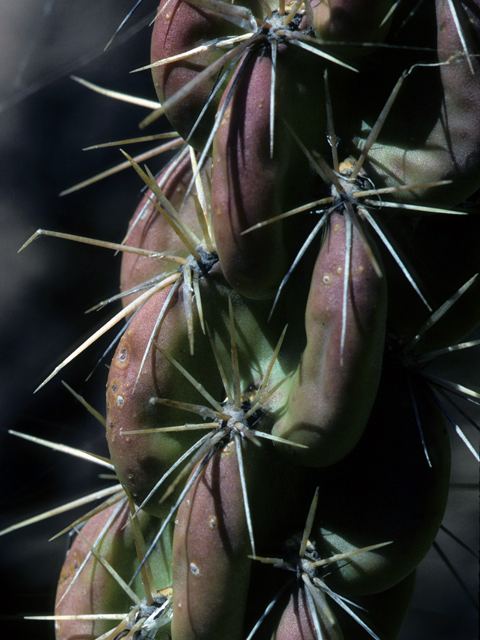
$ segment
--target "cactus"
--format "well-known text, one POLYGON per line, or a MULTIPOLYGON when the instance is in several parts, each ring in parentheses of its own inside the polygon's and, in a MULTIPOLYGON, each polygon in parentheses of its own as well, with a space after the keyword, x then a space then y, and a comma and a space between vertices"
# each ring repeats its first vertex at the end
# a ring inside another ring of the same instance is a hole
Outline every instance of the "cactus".
POLYGON ((226 4, 218 0, 162 1, 152 33, 153 80, 162 104, 141 125, 148 125, 165 112, 187 143, 156 177, 124 152, 146 190, 121 244, 41 230, 32 236, 51 235, 122 251, 121 310, 61 362, 36 390, 40 389, 110 328, 120 332, 108 373, 105 428, 110 457, 95 459, 114 471, 119 483, 101 496, 110 498, 71 525, 77 535, 62 568, 55 611, 57 640, 171 637, 175 640, 267 638, 397 638, 412 595, 415 570, 434 543, 446 509, 450 476, 449 423, 478 460, 478 455, 459 427, 453 410, 474 423, 456 397, 478 404, 479 392, 424 367, 436 358, 475 348, 477 341, 466 338, 478 324, 478 227, 473 194, 479 187, 478 137, 480 5, 476 2, 442 0, 416 7, 413 2, 331 0, 327 2, 226 4), (119 613, 115 622, 67 616, 119 613), (428 88, 430 101, 411 99, 428 88), (199 112, 207 104, 204 118, 196 125, 199 112), (176 59, 159 66, 166 55, 176 59))

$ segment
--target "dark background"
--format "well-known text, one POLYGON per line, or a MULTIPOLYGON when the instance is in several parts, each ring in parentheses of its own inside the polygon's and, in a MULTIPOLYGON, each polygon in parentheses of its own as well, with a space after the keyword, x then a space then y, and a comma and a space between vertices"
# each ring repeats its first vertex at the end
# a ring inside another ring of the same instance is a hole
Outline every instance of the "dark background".
MULTIPOLYGON (((85 379, 110 341, 108 337, 64 369, 55 379, 33 396, 33 391, 54 367, 114 311, 84 316, 85 309, 118 291, 119 259, 111 251, 42 237, 18 256, 17 250, 38 227, 120 242, 137 203, 141 184, 133 169, 70 196, 59 198, 58 192, 124 159, 116 149, 84 152, 80 149, 92 144, 134 136, 146 110, 96 95, 68 78, 71 72, 100 85, 155 100, 149 72, 128 75, 128 71, 149 62, 149 29, 144 19, 156 9, 151 0, 146 0, 108 52, 103 54, 103 47, 134 2, 130 0, 88 2, 84 0, 19 0, 0 4, 0 211, 2 226, 0 237, 0 428, 1 528, 105 486, 96 466, 19 439, 6 433, 12 429, 107 455, 103 429, 61 385, 62 378, 103 414, 106 367, 103 362, 87 383, 85 379)), ((52 613, 55 587, 67 543, 64 538, 48 544, 47 540, 74 518, 69 513, 0 537, 0 567, 3 589, 0 623, 1 637, 53 639, 53 623, 24 621, 22 615, 52 613)), ((478 636, 477 614, 434 550, 420 567, 414 601, 401 640, 475 640, 478 636)), ((478 546, 478 474, 475 462, 455 436, 451 498, 444 523, 472 547, 478 546)), ((477 599, 478 562, 441 532, 438 540, 468 584, 471 595, 477 599)), ((480 377, 478 353, 462 354, 454 371, 451 358, 446 365, 449 373, 479 387, 480 377)), ((164 160, 148 162, 155 171, 164 160)), ((161 122, 151 130, 155 132, 168 125, 161 122)))

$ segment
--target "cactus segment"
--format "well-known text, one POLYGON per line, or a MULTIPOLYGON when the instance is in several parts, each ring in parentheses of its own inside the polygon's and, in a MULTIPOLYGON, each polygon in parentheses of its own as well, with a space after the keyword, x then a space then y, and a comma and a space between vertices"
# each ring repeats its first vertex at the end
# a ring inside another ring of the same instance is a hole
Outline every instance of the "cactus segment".
MULTIPOLYGON (((375 640, 380 639, 351 607, 356 605, 346 598, 332 591, 323 580, 321 567, 343 560, 349 560, 352 556, 365 554, 373 549, 388 546, 391 542, 383 543, 322 559, 317 552, 315 543, 310 541, 318 504, 319 487, 317 487, 310 507, 303 534, 287 541, 284 548, 285 559, 254 557, 254 559, 296 573, 297 587, 301 587, 301 591, 293 589, 295 608, 291 611, 292 597, 279 622, 280 633, 290 632, 294 638, 303 637, 301 628, 306 627, 306 637, 320 640, 325 637, 334 640, 343 640, 343 634, 325 596, 329 596, 328 600, 338 604, 340 608, 350 616, 375 640)), ((248 638, 252 638, 268 611, 268 607, 265 613, 255 626, 248 638)), ((278 596, 269 604, 271 608, 278 596)), ((286 589, 283 587, 279 595, 286 589)))
POLYGON ((298 587, 294 587, 287 606, 283 613, 275 633, 276 640, 343 640, 344 636, 333 613, 327 603, 323 594, 319 593, 317 597, 321 602, 322 610, 317 609, 318 605, 307 590, 298 587))
POLYGON ((308 449, 288 451, 296 461, 311 466, 323 467, 336 463, 351 451, 360 438, 369 416, 377 390, 382 363, 387 299, 385 279, 378 276, 373 268, 362 240, 347 218, 339 214, 332 214, 327 237, 318 257, 313 274, 306 311, 307 344, 301 362, 291 386, 287 412, 274 427, 273 434, 308 445, 308 449))
MULTIPOLYGON (((169 295, 168 290, 156 294, 137 312, 120 342, 110 368, 107 391, 107 438, 111 454, 119 476, 132 493, 137 504, 141 504, 172 465, 197 442, 200 432, 187 430, 172 431, 160 433, 140 433, 146 429, 183 425, 191 405, 200 406, 196 411, 205 419, 216 420, 223 410, 221 406, 225 392, 220 373, 205 377, 206 371, 217 372, 217 357, 222 362, 230 362, 231 324, 228 300, 232 297, 235 320, 243 329, 236 339, 239 356, 237 365, 232 365, 238 389, 243 393, 247 388, 258 389, 275 353, 276 338, 278 329, 275 324, 259 326, 268 314, 265 303, 248 303, 236 294, 231 294, 222 277, 211 274, 209 278, 201 282, 202 294, 209 302, 205 307, 205 324, 209 326, 214 339, 217 355, 212 349, 209 338, 198 330, 199 321, 196 313, 194 323, 197 337, 194 358, 185 349, 185 339, 188 334, 187 318, 180 288, 174 293, 160 329, 156 329, 157 320, 169 295), (215 401, 213 408, 200 407, 206 403, 199 386, 192 384, 191 378, 200 382, 215 401), (176 366, 171 357, 189 372, 190 379, 176 366), (250 328, 250 339, 245 332, 246 326, 250 328), (145 350, 151 343, 146 360, 145 350), (165 352, 162 345, 169 348, 165 352)), ((277 412, 283 408, 284 392, 279 386, 291 366, 291 355, 272 362, 271 387, 273 395, 262 392, 256 400, 277 412)), ((160 515, 165 515, 165 507, 159 506, 158 501, 165 487, 146 508, 160 515)), ((235 403, 239 402, 236 392, 235 403)))
MULTIPOLYGON (((454 180, 449 188, 426 188, 421 192, 416 192, 415 197, 445 206, 456 204, 471 195, 479 186, 479 153, 480 89, 478 53, 478 41, 480 30, 477 2, 472 3, 472 9, 462 3, 455 3, 444 0, 436 0, 437 42, 438 57, 425 69, 421 70, 422 64, 413 66, 410 70, 409 87, 405 99, 401 101, 390 122, 390 137, 393 130, 404 131, 408 127, 404 101, 409 99, 413 89, 429 95, 429 112, 438 114, 429 129, 417 133, 416 129, 425 124, 426 118, 419 117, 419 124, 413 127, 410 138, 419 137, 413 144, 388 144, 385 138, 371 148, 369 157, 374 169, 388 185, 418 183, 449 179, 454 180), (471 47, 465 52, 462 40, 467 41, 471 47), (437 103, 436 110, 431 107, 432 98, 437 103)), ((412 120, 410 111, 408 121, 412 120)))
POLYGON ((275 229, 246 236, 244 240, 240 235, 241 231, 280 212, 283 186, 286 182, 290 144, 276 144, 274 157, 270 158, 269 146, 270 132, 270 111, 273 107, 270 101, 270 85, 272 69, 272 60, 246 53, 245 64, 233 78, 230 85, 234 92, 224 111, 214 143, 213 168, 212 217, 220 260, 226 279, 235 289, 252 298, 271 298, 285 268, 286 254, 282 230, 277 224, 275 229))
MULTIPOLYGON (((133 573, 137 557, 132 527, 128 520, 129 508, 126 504, 104 510, 89 521, 77 537, 68 553, 60 578, 57 593, 56 616, 80 615, 80 619, 58 619, 56 623, 56 636, 58 640, 70 640, 79 636, 88 640, 95 640, 114 627, 107 637, 112 638, 125 629, 130 630, 136 623, 138 631, 149 626, 146 620, 153 612, 146 613, 148 606, 137 594, 143 591, 137 580, 133 591, 120 583, 122 579, 128 581, 133 573), (116 578, 105 568, 113 565, 121 578, 116 578), (114 614, 113 621, 123 614, 118 625, 108 620, 109 614, 114 614), (109 564, 102 567, 102 561, 109 564), (95 553, 91 549, 92 544, 95 548, 95 553)), ((171 585, 170 567, 164 556, 170 543, 165 539, 157 553, 150 559, 150 568, 156 584, 153 600, 149 593, 147 600, 151 603, 158 603, 159 615, 163 615, 168 630, 170 618, 165 607, 169 599, 162 591, 171 585)), ((151 535, 155 523, 145 514, 140 514, 139 521, 145 534, 151 535)), ((158 640, 169 637, 164 633, 156 636, 158 640)))
MULTIPOLYGON (((221 97, 219 89, 231 74, 233 67, 246 49, 269 41, 276 50, 278 43, 308 51, 311 64, 315 65, 312 54, 354 71, 357 70, 329 54, 317 39, 311 35, 310 14, 310 5, 306 4, 304 12, 300 2, 289 4, 289 12, 285 11, 285 3, 276 1, 247 3, 243 6, 232 5, 216 0, 173 3, 169 1, 161 3, 152 40, 152 71, 156 88, 162 107, 142 122, 142 126, 149 124, 161 114, 167 113, 185 139, 198 149, 205 147, 215 110, 221 97), (234 48, 222 55, 222 50, 237 44, 234 48), (230 62, 232 63, 222 75, 223 69, 230 62), (239 27, 242 35, 236 35, 239 27)), ((315 83, 310 76, 308 83, 313 87, 315 83)))
POLYGON ((314 0, 310 2, 313 19, 312 25, 318 38, 322 41, 331 41, 333 45, 337 41, 343 41, 339 50, 350 55, 365 55, 371 53, 370 43, 375 42, 381 42, 388 31, 391 19, 391 10, 395 0, 330 0, 326 3, 320 0, 314 0), (356 42, 361 46, 355 47, 351 45, 356 42), (367 42, 367 47, 362 45, 367 42))
POLYGON ((173 551, 173 601, 174 613, 172 627, 173 640, 230 638, 241 640, 243 619, 245 613, 250 575, 250 540, 243 500, 238 498, 242 493, 236 448, 243 445, 240 440, 231 442, 213 455, 200 478, 193 485, 180 506, 176 521, 173 551), (230 611, 225 616, 225 609, 230 611))
MULTIPOLYGON (((185 52, 209 41, 218 42, 241 34, 245 32, 211 11, 180 0, 163 0, 160 4, 154 27, 152 38, 151 58, 153 63, 185 52)), ((209 126, 204 124, 212 121, 221 96, 217 95, 209 105, 205 118, 197 129, 192 133, 193 126, 208 100, 216 81, 215 75, 199 86, 189 97, 168 110, 168 116, 174 127, 184 139, 189 139, 189 143, 201 151, 208 136, 209 126)), ((213 48, 199 53, 185 60, 181 60, 152 68, 152 77, 161 104, 175 95, 202 70, 207 68, 220 57, 219 49, 213 48)), ((253 4, 258 10, 258 4, 253 4)))
POLYGON ((442 520, 448 495, 450 472, 450 444, 443 415, 422 381, 412 381, 416 402, 416 410, 411 401, 406 374, 399 366, 384 366, 380 387, 370 420, 362 438, 355 449, 339 463, 322 471, 330 489, 320 493, 318 512, 321 525, 313 525, 318 534, 319 550, 328 549, 335 553, 344 552, 370 544, 373 534, 379 540, 393 540, 393 544, 381 549, 356 556, 326 577, 326 583, 341 594, 349 596, 376 593, 389 588, 404 578, 417 566, 432 544, 442 520), (418 432, 416 412, 420 417, 425 443, 432 466, 427 462, 418 432))
MULTIPOLYGON (((151 201, 151 198, 161 205, 150 190, 147 195, 141 201, 130 222, 129 229, 124 241, 129 245, 159 253, 174 254, 180 257, 187 258, 190 252, 178 235, 176 229, 172 227, 151 201)), ((174 209, 178 211, 179 217, 198 238, 203 237, 199 226, 193 197, 189 198, 184 202, 186 191, 191 179, 192 174, 190 158, 186 154, 175 167, 167 166, 158 179, 158 183, 161 187, 163 193, 174 209)), ((122 258, 121 279, 121 292, 127 292, 158 276, 171 270, 178 269, 178 265, 161 260, 124 253, 122 258)), ((124 300, 124 304, 131 302, 133 297, 128 295, 124 300)))

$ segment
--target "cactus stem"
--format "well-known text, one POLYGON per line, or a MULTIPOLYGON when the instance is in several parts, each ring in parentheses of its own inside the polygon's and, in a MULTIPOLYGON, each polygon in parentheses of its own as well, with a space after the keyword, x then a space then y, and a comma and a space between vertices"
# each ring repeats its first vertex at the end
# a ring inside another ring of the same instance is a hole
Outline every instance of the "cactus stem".
MULTIPOLYGON (((163 534, 185 496, 196 481, 200 477, 212 456, 213 456, 216 450, 215 446, 211 446, 186 484, 179 497, 171 509, 168 515, 163 522, 151 545, 147 551, 143 560, 133 576, 132 581, 134 580, 153 551, 157 543, 163 534)), ((218 434, 219 436, 216 440, 220 441, 224 436, 224 434, 218 434)), ((211 437, 208 434, 205 438, 211 437)), ((211 442, 207 443, 210 447, 211 442)))
MULTIPOLYGON (((133 517, 135 513, 135 506, 131 495, 127 488, 125 490, 128 500, 130 511, 129 521, 131 525, 135 540, 135 545, 139 562, 142 563, 142 561, 145 556, 145 541, 137 518, 133 517)), ((157 592, 151 568, 150 563, 146 562, 141 568, 142 578, 147 606, 151 607, 154 601, 154 597, 157 592)))
POLYGON ((137 595, 120 576, 115 570, 109 562, 107 562, 100 552, 95 547, 83 534, 80 530, 75 527, 73 528, 77 534, 85 543, 95 557, 100 563, 109 573, 114 578, 117 583, 136 604, 140 604, 140 599, 137 595))
POLYGON ((276 346, 254 399, 253 406, 244 407, 244 400, 241 394, 235 327, 231 298, 229 298, 230 335, 231 343, 231 360, 233 383, 233 394, 231 393, 224 369, 219 360, 210 332, 208 332, 227 395, 227 401, 220 405, 192 375, 160 346, 154 342, 159 351, 174 365, 204 398, 211 404, 213 408, 159 398, 151 398, 150 402, 174 407, 196 413, 204 417, 215 418, 217 422, 212 423, 216 428, 202 438, 179 460, 172 466, 146 498, 143 504, 157 491, 163 482, 190 454, 195 453, 174 480, 160 499, 160 503, 164 502, 173 492, 179 484, 191 471, 198 464, 197 468, 185 487, 157 536, 157 540, 183 499, 187 492, 218 448, 231 441, 235 442, 247 524, 253 553, 256 554, 246 486, 241 447, 244 436, 259 445, 256 436, 263 437, 261 432, 250 433, 250 427, 247 423, 247 419, 252 417, 273 390, 265 391, 273 366, 277 358, 286 332, 285 328, 276 346))
MULTIPOLYGON (((171 617, 172 593, 171 586, 165 589, 157 590, 153 582, 153 577, 149 568, 145 567, 145 575, 150 574, 148 581, 151 591, 145 599, 140 599, 96 549, 97 546, 111 525, 115 514, 114 514, 105 526, 93 545, 79 532, 76 532, 90 549, 82 565, 76 572, 74 578, 58 603, 57 607, 80 574, 92 554, 112 576, 119 585, 135 603, 128 614, 110 614, 64 615, 45 617, 40 619, 63 620, 122 620, 119 624, 113 629, 100 636, 97 640, 111 640, 115 638, 154 637, 158 629, 170 623, 171 617)), ((143 542, 143 537, 139 528, 136 534, 134 528, 135 541, 137 548, 140 552, 143 542)))
MULTIPOLYGON (((137 384, 154 337, 162 323, 169 305, 180 284, 183 284, 183 298, 187 321, 190 350, 192 356, 194 352, 193 307, 192 302, 194 293, 202 329, 205 333, 200 288, 198 284, 198 278, 207 273, 218 260, 208 222, 208 212, 202 209, 199 203, 195 205, 204 239, 202 245, 196 236, 184 223, 175 209, 164 195, 159 185, 147 167, 146 174, 139 166, 127 153, 123 152, 139 175, 161 203, 162 207, 152 198, 147 195, 148 199, 156 208, 191 253, 188 259, 161 256, 165 259, 175 261, 181 265, 179 271, 179 279, 167 298, 153 330, 145 351, 135 384, 137 384), (205 245, 207 251, 203 250, 205 245)), ((200 185, 199 174, 203 161, 193 163, 194 154, 191 150, 192 167, 195 172, 186 194, 194 184, 200 185)), ((205 202, 203 191, 201 189, 202 198, 205 202)))
MULTIPOLYGON (((98 535, 92 547, 89 542, 87 543, 90 548, 90 550, 85 557, 82 563, 78 568, 73 578, 57 603, 57 607, 67 595, 77 580, 80 576, 88 561, 91 557, 93 553, 93 549, 99 545, 110 527, 117 517, 118 517, 125 506, 126 502, 126 497, 124 492, 122 490, 122 499, 108 519, 107 521, 98 535)), ((78 534, 79 532, 76 528, 77 524, 75 522, 72 527, 78 534)), ((84 536, 81 537, 85 540, 84 536)))
MULTIPOLYGON (((192 5, 212 11, 218 16, 225 19, 248 32, 242 36, 216 40, 169 58, 159 60, 138 70, 142 70, 171 63, 211 49, 224 47, 240 42, 238 45, 204 69, 140 123, 139 127, 143 129, 184 99, 205 81, 213 77, 230 59, 235 64, 247 48, 254 49, 255 45, 267 40, 272 52, 272 83, 271 93, 274 92, 275 80, 274 70, 278 40, 292 44, 326 60, 358 73, 356 68, 329 54, 321 48, 319 40, 296 29, 292 31, 290 24, 302 2, 297 2, 289 14, 284 18, 284 3, 279 2, 279 11, 272 13, 269 8, 267 12, 270 21, 266 22, 262 19, 254 18, 249 9, 215 0, 186 0, 192 5), (255 23, 259 25, 258 29, 254 28, 255 23)), ((274 99, 271 98, 270 154, 273 158, 273 113, 274 99)), ((210 139, 203 152, 207 153, 211 143, 210 139)), ((214 97, 211 93, 209 101, 214 97)), ((197 125, 199 118, 194 126, 194 130, 197 125)), ((217 121, 222 119, 217 116, 217 121)), ((165 4, 162 11, 166 8, 165 4)))

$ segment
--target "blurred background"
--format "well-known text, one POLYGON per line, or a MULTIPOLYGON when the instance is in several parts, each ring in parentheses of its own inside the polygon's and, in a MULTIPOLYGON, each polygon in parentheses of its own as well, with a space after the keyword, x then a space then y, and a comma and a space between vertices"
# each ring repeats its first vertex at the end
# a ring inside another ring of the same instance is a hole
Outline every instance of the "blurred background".
MULTIPOLYGON (((2 227, 0 234, 0 458, 1 498, 0 529, 106 486, 96 466, 9 435, 10 429, 107 455, 103 428, 61 384, 62 378, 103 414, 108 357, 86 381, 113 337, 113 332, 66 368, 34 396, 33 391, 69 353, 108 318, 115 310, 84 315, 90 306, 118 292, 120 258, 111 251, 51 238, 40 238, 18 256, 17 250, 38 227, 120 242, 140 197, 141 182, 132 169, 61 199, 59 192, 124 160, 116 148, 84 152, 83 147, 138 135, 138 123, 147 111, 94 93, 70 79, 71 73, 108 88, 156 100, 149 71, 129 75, 129 71, 149 63, 149 20, 154 14, 155 2, 144 0, 106 53, 102 50, 135 1, 3 0, 0 4, 0 211, 2 227)), ((54 640, 53 622, 24 621, 23 615, 52 613, 56 584, 67 545, 65 536, 50 543, 48 539, 81 514, 81 509, 0 537, 0 569, 4 593, 0 609, 0 632, 3 637, 54 640)), ((419 569, 414 602, 402 632, 401 640, 475 640, 478 636, 478 613, 434 549, 419 569)), ((478 548, 478 466, 457 438, 453 437, 452 492, 444 524, 472 548, 478 548)), ((442 531, 437 540, 465 581, 471 598, 478 600, 478 561, 442 531)), ((447 361, 448 373, 478 388, 480 381, 478 350, 447 361)), ((155 173, 166 158, 148 162, 155 173)), ((169 128, 167 122, 159 122, 151 132, 169 128)), ((145 148, 137 145, 133 149, 136 154, 145 148)))

